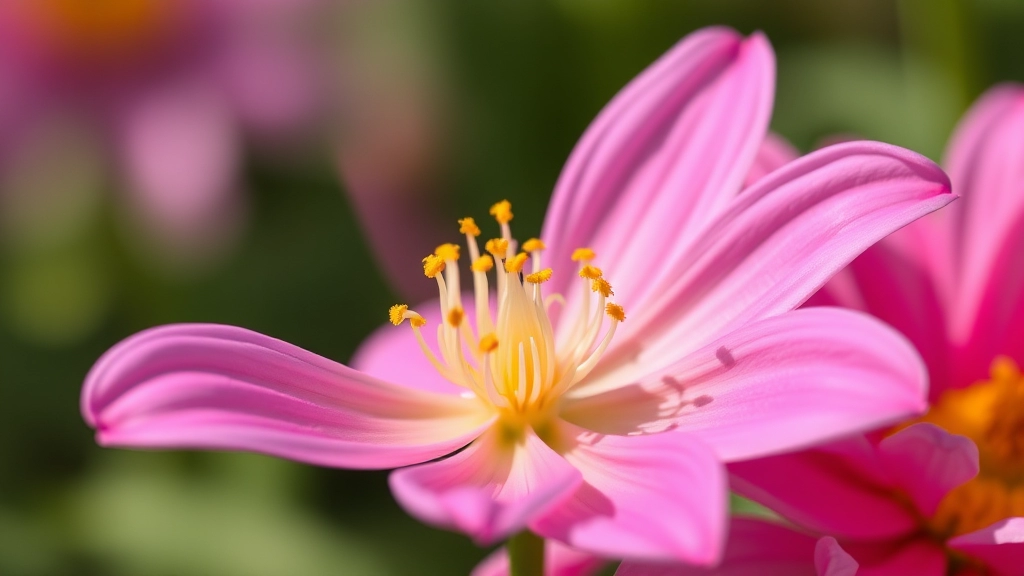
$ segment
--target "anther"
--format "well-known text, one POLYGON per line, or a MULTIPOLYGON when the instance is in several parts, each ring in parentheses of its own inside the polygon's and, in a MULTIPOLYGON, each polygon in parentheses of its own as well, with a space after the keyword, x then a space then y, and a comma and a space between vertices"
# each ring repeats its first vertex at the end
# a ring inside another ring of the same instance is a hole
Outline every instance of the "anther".
POLYGON ((408 309, 408 306, 403 304, 397 304, 390 307, 389 312, 389 317, 390 321, 393 325, 398 326, 402 323, 405 318, 405 314, 408 309))
POLYGON ((493 267, 494 262, 491 256, 485 254, 481 256, 475 261, 471 265, 471 269, 475 272, 489 272, 493 267))
POLYGON ((521 272, 528 258, 528 256, 524 253, 519 253, 505 261, 505 268, 506 272, 513 273, 517 273, 521 272))
POLYGON ((593 250, 589 248, 579 248, 574 250, 570 258, 574 261, 584 261, 582 262, 592 261, 596 256, 593 250))
POLYGON ((447 316, 447 321, 451 326, 456 327, 460 326, 464 317, 464 313, 461 307, 456 306, 450 309, 447 316))
POLYGON ((498 223, 505 224, 509 222, 513 217, 511 210, 511 203, 507 200, 503 200, 490 207, 489 213, 494 216, 498 223))
POLYGON ((615 320, 622 323, 625 319, 625 315, 623 307, 619 305, 612 303, 607 303, 605 309, 606 313, 615 320))
POLYGON ((597 278, 592 281, 591 287, 592 291, 599 293, 606 298, 615 295, 609 282, 603 278, 597 278))
POLYGON ((1010 381, 1016 379, 1019 375, 1018 367, 1011 358, 1004 356, 998 356, 992 363, 990 369, 990 375, 993 380, 1002 381, 1010 381))
POLYGON ((460 255, 460 247, 455 244, 448 243, 440 245, 436 248, 434 254, 442 259, 446 261, 451 261, 458 260, 460 255))
POLYGON ((418 328, 426 325, 427 323, 426 319, 419 315, 414 313, 411 314, 414 314, 409 317, 410 323, 412 326, 418 328))
POLYGON ((479 348, 481 352, 486 353, 492 352, 497 349, 498 345, 497 337, 492 332, 481 337, 479 344, 479 348))
POLYGON ((500 259, 505 259, 509 245, 508 241, 502 238, 496 238, 487 241, 485 245, 485 250, 500 259))
POLYGON ((424 273, 427 278, 434 278, 445 269, 445 260, 435 254, 432 254, 422 259, 424 273))
POLYGON ((586 279, 595 280, 600 278, 604 275, 601 269, 591 265, 587 264, 580 269, 579 276, 586 279))
POLYGON ((535 273, 530 274, 525 277, 526 281, 533 284, 539 284, 547 281, 551 279, 552 275, 552 271, 550 268, 546 268, 535 273))
POLYGON ((460 227, 459 233, 475 236, 479 236, 481 232, 475 221, 471 216, 458 220, 460 227))
POLYGON ((536 238, 531 238, 522 244, 522 248, 525 252, 530 253, 541 250, 545 250, 546 246, 543 241, 536 238))

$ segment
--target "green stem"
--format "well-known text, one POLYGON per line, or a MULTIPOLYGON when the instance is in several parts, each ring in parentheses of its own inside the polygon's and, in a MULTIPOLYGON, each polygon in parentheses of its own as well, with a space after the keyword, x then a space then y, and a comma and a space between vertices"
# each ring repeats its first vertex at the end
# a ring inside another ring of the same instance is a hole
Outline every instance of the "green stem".
POLYGON ((544 572, 544 539, 528 531, 523 531, 510 538, 507 544, 510 560, 511 576, 542 576, 544 572))

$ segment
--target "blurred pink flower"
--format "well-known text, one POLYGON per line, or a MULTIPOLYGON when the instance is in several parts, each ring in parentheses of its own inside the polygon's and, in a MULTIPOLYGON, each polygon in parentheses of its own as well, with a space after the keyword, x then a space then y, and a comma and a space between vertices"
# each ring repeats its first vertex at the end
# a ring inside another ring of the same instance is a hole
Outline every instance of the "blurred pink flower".
POLYGON ((509 202, 491 208, 502 232, 480 255, 475 221, 462 219, 475 289, 465 310, 460 289, 459 246, 446 243, 424 260, 424 272, 438 282, 441 297, 415 312, 400 304, 390 310, 393 324, 409 320, 413 330, 387 328, 369 338, 350 368, 266 336, 229 326, 177 325, 147 330, 117 345, 95 364, 83 388, 82 411, 102 445, 252 450, 321 465, 355 468, 403 468, 390 475, 394 495, 409 512, 428 523, 465 532, 485 544, 525 529, 584 551, 606 556, 712 564, 720 559, 728 506, 722 463, 800 448, 916 414, 923 410, 927 384, 924 368, 906 340, 882 324, 856 312, 824 308, 792 311, 872 242, 952 200, 947 179, 936 165, 906 150, 871 142, 848 143, 801 158, 739 193, 766 134, 774 90, 774 57, 766 38, 713 27, 687 37, 618 94, 582 136, 557 184, 540 239, 522 243, 525 253, 515 253, 509 202), (496 268, 498 312, 492 314, 487 273, 496 268), (428 346, 419 329, 427 323, 438 332, 437 346, 428 346))
MULTIPOLYGON (((1024 174, 1024 86, 1006 85, 989 90, 966 115, 950 142, 945 164, 961 201, 943 211, 914 223, 866 251, 810 301, 815 304, 840 304, 875 315, 905 333, 927 362, 932 383, 930 411, 924 418, 901 425, 895 433, 881 432, 799 453, 730 465, 734 488, 812 533, 832 535, 858 561, 861 575, 903 575, 989 574, 1011 576, 1024 575, 1024 489, 1020 486, 1024 465, 1024 378, 1018 368, 1024 360, 1024 337, 1020 330, 1024 316, 1024 174)), ((762 574, 755 570, 728 574, 762 574)))
POLYGON ((109 0, 97 4, 72 0, 35 0, 0 4, 0 168, 7 169, 20 148, 53 117, 75 117, 94 132, 111 152, 110 163, 120 171, 123 187, 130 191, 129 206, 141 219, 134 226, 177 254, 205 248, 237 223, 240 208, 239 175, 243 131, 278 139, 309 122, 318 106, 317 64, 303 35, 302 19, 308 19, 317 0, 109 0))

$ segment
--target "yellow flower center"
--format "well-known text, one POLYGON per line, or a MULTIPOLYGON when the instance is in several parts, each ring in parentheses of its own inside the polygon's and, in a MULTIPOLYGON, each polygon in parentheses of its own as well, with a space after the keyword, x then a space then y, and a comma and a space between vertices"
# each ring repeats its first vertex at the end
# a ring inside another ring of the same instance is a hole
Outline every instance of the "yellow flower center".
POLYGON ((81 60, 106 60, 113 56, 130 57, 152 45, 168 32, 173 24, 182 0, 27 0, 18 3, 27 24, 40 35, 42 39, 58 53, 81 60))
POLYGON ((460 231, 465 235, 473 279, 474 326, 464 319, 459 266, 460 248, 446 243, 423 259, 425 276, 437 280, 443 321, 437 328, 438 358, 427 345, 420 330, 426 320, 403 304, 392 306, 389 316, 394 325, 408 319, 425 355, 441 375, 492 406, 500 416, 500 425, 509 439, 518 438, 527 425, 543 436, 552 416, 557 413, 561 396, 589 374, 608 346, 618 324, 626 319, 622 307, 606 301, 613 291, 600 270, 591 264, 594 252, 583 248, 574 253, 583 301, 567 338, 556 346, 549 314, 550 306, 565 300, 560 294, 543 295, 542 286, 555 272, 542 266, 541 254, 545 243, 533 238, 523 244, 524 252, 517 252, 509 223, 512 219, 511 204, 503 200, 490 209, 501 228, 501 237, 486 241, 487 254, 481 255, 477 239, 481 232, 471 217, 460 220, 460 231), (495 272, 497 307, 491 310, 488 272, 495 272), (610 325, 601 335, 607 317, 610 325))
POLYGON ((980 529, 1011 516, 1024 516, 1024 377, 1011 359, 1000 356, 993 361, 990 371, 990 379, 978 382, 966 388, 946 391, 938 402, 922 420, 936 424, 950 432, 970 437, 979 446, 980 472, 976 478, 953 490, 944 498, 935 514, 928 522, 928 527, 942 537, 956 536, 980 529))

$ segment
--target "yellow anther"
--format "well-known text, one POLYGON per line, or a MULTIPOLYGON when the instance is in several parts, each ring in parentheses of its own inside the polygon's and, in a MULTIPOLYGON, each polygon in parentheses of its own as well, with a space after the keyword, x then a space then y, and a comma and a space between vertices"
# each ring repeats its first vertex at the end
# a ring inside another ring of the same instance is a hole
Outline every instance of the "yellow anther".
POLYGON ((993 380, 1002 381, 1009 381, 1017 379, 1020 375, 1018 368, 1014 360, 1006 356, 999 356, 995 358, 990 367, 990 375, 993 380))
POLYGON ((449 310, 447 317, 448 322, 451 326, 456 327, 460 326, 464 317, 464 313, 461 307, 454 307, 449 310))
POLYGON ((512 220, 513 216, 511 209, 511 203, 507 200, 503 200, 491 206, 489 212, 501 224, 505 224, 512 220))
POLYGON ((593 250, 589 248, 579 248, 574 250, 570 258, 574 261, 592 261, 596 256, 593 250))
POLYGON ((481 256, 475 261, 471 264, 471 269, 476 272, 488 272, 492 269, 494 264, 493 260, 490 256, 485 254, 481 256))
POLYGON ((508 241, 502 238, 496 238, 487 241, 485 245, 485 250, 500 259, 505 259, 509 245, 508 241))
POLYGON ((579 272, 579 276, 586 279, 595 280, 602 277, 603 273, 601 269, 594 266, 588 264, 583 266, 579 272))
POLYGON ((455 244, 447 243, 441 245, 436 248, 434 254, 446 261, 451 261, 458 260, 460 255, 460 247, 455 244))
POLYGON ((606 313, 615 320, 622 323, 625 319, 625 315, 623 307, 619 305, 612 303, 607 303, 605 309, 606 313))
POLYGON ((494 333, 489 333, 481 337, 479 344, 479 348, 481 352, 486 353, 491 352, 497 349, 498 345, 498 340, 494 333))
POLYGON ((396 326, 400 325, 405 318, 405 314, 408 309, 408 306, 403 304, 396 304, 389 308, 389 318, 391 323, 396 326))
POLYGON ((544 242, 536 238, 531 238, 522 244, 522 248, 525 252, 530 253, 540 250, 544 250, 546 246, 544 242))
POLYGON ((429 278, 434 278, 445 269, 445 260, 434 254, 432 254, 422 259, 423 264, 424 274, 429 278))
POLYGON ((471 216, 458 220, 460 227, 459 233, 475 236, 479 236, 481 232, 475 221, 471 216))
POLYGON ((514 256, 506 260, 505 265, 506 272, 513 273, 520 273, 528 259, 527 253, 519 253, 514 256))
POLYGON ((543 283, 551 279, 552 275, 552 271, 550 268, 546 268, 535 273, 530 274, 525 277, 526 281, 530 283, 537 284, 543 283))
POLYGON ((418 328, 423 326, 427 324, 427 320, 418 314, 410 317, 410 324, 414 327, 418 328))
POLYGON ((615 295, 609 282, 603 278, 597 278, 592 281, 591 287, 592 291, 599 293, 606 298, 615 295))

